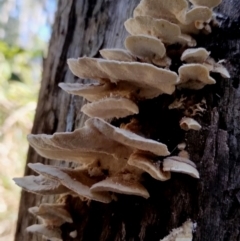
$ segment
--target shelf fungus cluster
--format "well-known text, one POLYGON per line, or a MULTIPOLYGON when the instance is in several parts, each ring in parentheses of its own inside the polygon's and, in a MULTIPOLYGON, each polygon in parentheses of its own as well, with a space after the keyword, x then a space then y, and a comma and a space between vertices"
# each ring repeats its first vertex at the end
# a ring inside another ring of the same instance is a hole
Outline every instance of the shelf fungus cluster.
MULTIPOLYGON (((55 204, 42 203, 39 207, 33 207, 29 208, 29 212, 33 215, 37 217, 41 223, 42 224, 35 224, 27 228, 27 231, 31 233, 37 233, 43 236, 46 240, 57 241, 63 241, 61 237, 61 231, 60 226, 65 223, 73 223, 73 221, 70 214, 66 209, 66 205, 61 203, 55 204)), ((72 237, 73 233, 72 231, 68 236, 72 237)))
POLYGON ((187 158, 174 156, 170 156, 170 152, 165 144, 149 139, 143 137, 121 128, 116 127, 100 118, 94 117, 87 120, 84 127, 77 129, 72 132, 56 133, 52 135, 41 134, 28 136, 28 140, 31 146, 42 156, 50 159, 63 160, 77 163, 77 168, 66 168, 40 164, 42 163, 29 163, 28 166, 40 176, 28 176, 21 178, 14 178, 15 182, 24 189, 37 194, 47 195, 52 194, 68 194, 77 195, 83 198, 108 203, 117 198, 109 192, 141 196, 145 198, 149 198, 149 193, 142 183, 142 174, 145 172, 157 180, 164 181, 168 180, 171 176, 170 172, 175 172, 184 173, 199 179, 199 174, 194 163, 187 158), (162 161, 156 161, 160 155, 162 157, 169 156, 162 161))
POLYGON ((152 17, 156 19, 164 19, 173 24, 177 27, 184 36, 183 37, 187 38, 184 34, 188 34, 199 33, 200 30, 204 30, 206 32, 211 32, 211 28, 209 24, 213 18, 212 13, 212 8, 213 8, 220 4, 221 0, 208 0, 210 1, 202 0, 167 0, 163 1, 151 0, 142 0, 134 11, 134 18, 144 16, 148 16, 152 17))
MULTIPOLYGON (((197 90, 201 89, 206 85, 211 85, 216 83, 215 79, 210 76, 211 72, 219 73, 224 78, 230 77, 226 68, 222 65, 222 61, 216 62, 210 56, 210 52, 203 48, 195 48, 196 42, 190 34, 205 33, 210 33, 213 19, 213 8, 220 4, 221 0, 141 0, 139 4, 134 11, 134 17, 127 20, 124 25, 129 34, 125 41, 125 49, 106 49, 100 50, 101 58, 82 57, 78 59, 68 59, 68 65, 73 74, 79 78, 92 80, 86 84, 74 83, 60 83, 59 86, 68 93, 84 97, 89 102, 82 107, 81 111, 90 117, 83 127, 72 132, 58 133, 51 135, 41 134, 28 136, 28 141, 38 154, 46 158, 76 163, 76 168, 70 168, 33 163, 27 165, 39 175, 19 178, 14 179, 17 185, 28 191, 42 195, 53 195, 57 194, 78 196, 83 200, 92 200, 107 203, 117 199, 117 194, 137 195, 147 199, 150 195, 144 184, 144 177, 143 173, 147 173, 153 178, 160 181, 168 181, 171 177, 171 171, 189 175, 194 178, 200 178, 195 164, 189 158, 189 154, 185 151, 186 143, 179 144, 179 156, 171 156, 167 146, 163 143, 146 138, 141 133, 130 130, 135 128, 135 122, 120 125, 120 128, 113 126, 110 120, 139 114, 138 102, 143 100, 155 98, 162 94, 171 95, 177 90, 188 89, 197 90), (171 60, 168 50, 170 45, 175 47, 175 44, 181 45, 181 53, 178 58, 183 62, 177 73, 171 70, 171 60)), ((60 227, 63 222, 73 222, 64 206, 59 204, 43 204, 38 207, 31 208, 30 212, 42 219, 44 224, 31 226, 27 230, 31 232, 41 233, 50 240, 61 240, 61 234, 60 227)), ((190 114, 184 111, 178 127, 186 131, 193 130, 197 131, 201 129, 201 125, 191 117, 205 111, 200 102, 190 114)), ((187 221, 183 226, 175 230, 162 241, 168 241, 181 240, 192 241, 192 221, 187 221)), ((170 104, 168 109, 185 109, 184 96, 170 104)))
POLYGON ((61 83, 60 87, 69 93, 82 96, 91 102, 83 106, 82 111, 87 115, 91 117, 97 117, 107 119, 125 117, 129 115, 137 114, 139 110, 136 102, 140 99, 147 99, 156 97, 163 93, 167 94, 171 94, 175 91, 175 87, 178 77, 176 73, 167 69, 159 68, 149 63, 146 63, 134 61, 126 61, 114 60, 119 58, 119 51, 111 50, 105 50, 105 53, 112 51, 111 56, 117 53, 117 57, 113 60, 103 59, 97 59, 85 57, 77 59, 69 59, 68 62, 70 70, 78 77, 98 81, 92 84, 69 84, 61 83))

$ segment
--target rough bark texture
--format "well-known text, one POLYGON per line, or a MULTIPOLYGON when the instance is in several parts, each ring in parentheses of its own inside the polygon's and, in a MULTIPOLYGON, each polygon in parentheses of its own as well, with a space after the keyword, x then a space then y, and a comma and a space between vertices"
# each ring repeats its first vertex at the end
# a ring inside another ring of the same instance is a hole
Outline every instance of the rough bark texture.
MULTIPOLYGON (((238 0, 224 0, 220 7, 214 11, 222 14, 217 16, 221 26, 213 30, 211 36, 197 36, 198 46, 206 46, 216 60, 226 59, 228 68, 232 76, 231 80, 225 80, 216 75, 217 84, 196 92, 189 92, 183 93, 196 100, 204 98, 207 100, 207 111, 202 117, 198 117, 198 121, 202 124, 203 128, 200 132, 183 132, 178 127, 179 113, 175 111, 168 111, 166 107, 173 100, 173 96, 162 96, 153 100, 140 102, 140 113, 138 117, 143 133, 149 137, 166 143, 174 154, 174 149, 179 142, 185 139, 192 160, 196 163, 201 176, 201 180, 196 180, 188 176, 179 174, 172 175, 172 180, 165 182, 159 182, 146 175, 145 185, 149 190, 151 197, 146 200, 142 198, 131 196, 119 196, 119 200, 108 205, 95 202, 87 203, 75 198, 68 197, 69 208, 74 220, 74 225, 62 225, 64 240, 134 241, 156 241, 168 234, 171 229, 180 226, 188 217, 197 222, 198 226, 193 241, 240 241, 240 158, 239 154, 240 146, 240 89, 239 85, 240 63, 240 20, 239 16, 240 4, 238 0), (68 236, 69 232, 76 229, 78 233, 77 239, 72 239, 68 236)), ((58 82, 74 82, 79 81, 70 72, 66 64, 67 58, 86 55, 93 57, 98 56, 98 51, 104 47, 123 47, 124 40, 127 34, 123 26, 124 21, 132 15, 132 11, 139 1, 135 0, 92 0, 86 1, 78 0, 59 1, 58 7, 47 59, 44 63, 43 78, 34 125, 32 132, 51 134, 58 131, 71 131, 76 128, 82 126, 86 118, 79 110, 84 102, 81 98, 64 93, 58 86, 58 82)), ((54 201, 53 197, 40 197, 23 191, 20 207, 18 224, 16 234, 16 241, 31 241, 43 239, 25 232, 25 228, 37 221, 28 213, 27 209, 40 203, 54 201)), ((27 162, 55 163, 39 156, 30 147, 27 162)), ((33 174, 27 167, 25 175, 33 174)), ((175 60, 173 69, 180 64, 175 60)), ((60 165, 67 165, 64 161, 60 165)), ((119 125, 118 120, 114 124, 119 125)))

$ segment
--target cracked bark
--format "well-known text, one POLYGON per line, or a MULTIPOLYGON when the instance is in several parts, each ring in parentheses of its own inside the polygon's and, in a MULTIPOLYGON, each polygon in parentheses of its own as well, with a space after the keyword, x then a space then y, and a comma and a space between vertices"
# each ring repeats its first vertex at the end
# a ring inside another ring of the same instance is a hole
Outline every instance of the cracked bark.
MULTIPOLYGON (((213 57, 217 60, 226 59, 226 64, 232 76, 231 80, 225 80, 217 75, 213 75, 217 81, 216 85, 207 87, 201 91, 185 94, 203 97, 207 99, 207 112, 197 119, 204 128, 199 132, 192 131, 185 133, 178 129, 178 113, 166 111, 163 106, 172 101, 172 97, 164 96, 140 103, 140 114, 138 118, 143 127, 142 131, 149 137, 167 143, 171 151, 183 139, 187 139, 187 148, 192 160, 196 163, 201 176, 199 181, 182 174, 173 174, 171 180, 167 182, 159 182, 146 175, 145 184, 149 191, 151 196, 148 200, 131 196, 119 196, 119 201, 107 205, 96 202, 92 202, 88 205, 76 198, 68 197, 69 208, 74 220, 74 225, 62 225, 63 240, 86 240, 113 241, 128 240, 145 241, 149 240, 156 241, 168 234, 171 229, 180 226, 188 217, 197 222, 198 226, 193 241, 240 241, 240 158, 239 154, 240 146, 240 107, 239 103, 240 97, 239 77, 240 71, 240 20, 239 16, 240 4, 237 0, 230 1, 224 0, 220 7, 216 9, 220 25, 209 36, 197 36, 198 45, 206 47, 213 57), (77 238, 71 239, 68 234, 76 228, 78 232, 77 238), (164 124, 164 128, 158 127, 164 124)), ((59 82, 76 82, 87 81, 77 79, 71 74, 66 64, 66 58, 84 56, 97 57, 100 49, 104 47, 111 48, 121 48, 127 34, 123 26, 124 21, 131 16, 134 8, 138 4, 138 0, 121 0, 117 1, 101 0, 93 0, 89 1, 73 0, 66 1, 60 0, 58 6, 47 58, 44 64, 42 82, 32 133, 44 133, 51 134, 57 131, 70 131, 83 125, 86 118, 79 112, 85 101, 78 97, 65 93, 57 86, 59 82)), ((55 198, 51 197, 40 197, 23 191, 20 206, 18 223, 15 241, 30 240, 43 240, 38 236, 25 233, 25 228, 37 222, 27 211, 29 207, 37 205, 41 202, 53 202, 55 198)), ((47 164, 57 163, 38 156, 30 147, 27 162, 41 162, 47 164)), ((26 168, 26 176, 33 173, 26 168)), ((61 165, 69 165, 62 160, 61 165)))

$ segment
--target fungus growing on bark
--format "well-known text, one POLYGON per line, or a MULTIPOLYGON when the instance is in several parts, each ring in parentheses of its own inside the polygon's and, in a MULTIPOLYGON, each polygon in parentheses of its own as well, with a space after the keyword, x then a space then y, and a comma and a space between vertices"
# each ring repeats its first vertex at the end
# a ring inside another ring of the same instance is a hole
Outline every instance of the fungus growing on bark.
POLYGON ((19 186, 25 190, 29 192, 30 192, 41 195, 49 195, 66 194, 70 192, 70 190, 64 186, 59 183, 59 182, 54 180, 50 180, 43 176, 42 175, 36 176, 30 175, 32 176, 28 176, 17 178, 13 178, 14 182, 19 186))
POLYGON ((163 171, 168 171, 182 173, 187 174, 195 178, 199 178, 199 173, 196 168, 196 166, 193 162, 188 159, 182 157, 176 156, 172 156, 165 158, 163 161, 163 171))
POLYGON ((134 13, 134 17, 139 16, 150 16, 159 19, 165 19, 169 21, 174 23, 178 23, 178 18, 182 19, 182 14, 183 14, 187 11, 188 5, 187 1, 185 0, 165 0, 161 1, 153 0, 142 0, 136 8, 135 7, 134 13))
POLYGON ((191 118, 185 117, 183 117, 180 122, 180 126, 183 130, 187 131, 192 129, 193 130, 199 130, 201 129, 201 125, 198 122, 191 118))
POLYGON ((147 190, 140 184, 141 174, 145 171, 158 180, 166 180, 170 178, 170 172, 163 173, 158 165, 151 163, 151 159, 146 160, 152 155, 165 156, 170 154, 166 145, 143 137, 126 130, 115 127, 99 118, 92 118, 87 120, 84 127, 71 133, 56 133, 53 135, 32 135, 28 138, 31 145, 42 155, 48 157, 57 159, 68 158, 68 160, 79 161, 82 165, 81 169, 70 169, 43 165, 39 163, 33 164, 29 164, 30 168, 47 178, 52 179, 57 181, 77 195, 90 199, 102 202, 110 202, 111 198, 108 194, 92 192, 91 190, 97 190, 104 185, 104 190, 117 192, 148 197, 147 190), (132 164, 139 168, 136 170, 126 165, 128 158, 132 164), (113 187, 115 181, 122 187, 118 190, 113 187), (107 178, 100 170, 108 170, 107 178), (140 155, 138 150, 148 152, 148 154, 140 155), (138 155, 138 163, 132 159, 138 155), (130 155, 135 151, 135 153, 131 158, 130 155), (97 135, 94 139, 93 135, 97 135))
POLYGON ((155 97, 163 93, 170 94, 174 92, 177 79, 176 73, 171 71, 159 68, 147 63, 129 62, 121 62, 115 61, 101 60, 99 63, 102 69, 109 75, 112 82, 117 83, 121 81, 124 81, 131 84, 131 85, 136 86, 139 90, 139 96, 146 99, 155 97))
POLYGON ((165 19, 180 26, 183 33, 197 33, 199 29, 204 29, 205 25, 209 23, 212 17, 212 12, 210 8, 203 6, 194 6, 193 8, 189 8, 189 3, 185 0, 165 0, 161 1, 153 0, 142 0, 139 4, 134 11, 134 17, 139 16, 150 16, 157 19, 165 19))
POLYGON ((156 141, 149 139, 147 139, 143 137, 126 130, 115 127, 112 125, 101 119, 97 118, 92 118, 86 121, 86 126, 93 127, 95 128, 104 135, 119 143, 128 147, 132 149, 133 150, 137 149, 138 150, 148 151, 149 152, 159 156, 166 156, 170 154, 168 150, 166 145, 156 141))
POLYGON ((127 159, 135 148, 136 149, 148 151, 156 155, 163 156, 169 155, 169 153, 166 145, 156 141, 137 135, 126 130, 115 127, 108 123, 98 118, 90 118, 86 122, 84 127, 68 133, 56 133, 52 135, 39 134, 37 135, 29 135, 28 140, 31 146, 41 155, 47 158, 62 160, 62 159, 76 161, 82 164, 88 165, 94 162, 94 161, 104 159, 109 160, 113 157, 116 159, 123 158, 127 159))
MULTIPOLYGON (((200 29, 211 30, 209 24, 212 18, 212 8, 219 4, 221 0, 188 0, 195 6, 191 7, 187 0, 142 0, 134 11, 134 18, 128 19, 125 23, 125 27, 132 36, 127 37, 125 45, 130 52, 120 49, 104 49, 99 52, 104 59, 99 59, 84 57, 77 59, 69 59, 68 64, 71 71, 80 78, 98 81, 90 84, 68 83, 59 83, 60 87, 69 93, 82 96, 92 103, 87 104, 82 107, 82 111, 91 117, 95 117, 87 120, 84 127, 69 133, 56 133, 52 135, 29 135, 28 139, 31 146, 42 156, 58 160, 73 161, 78 163, 79 167, 74 169, 49 166, 38 163, 28 165, 41 176, 30 176, 15 179, 16 183, 29 191, 44 195, 49 194, 60 194, 64 193, 106 203, 111 202, 113 198, 109 191, 124 194, 141 196, 145 198, 149 198, 149 193, 141 183, 142 174, 146 172, 154 178, 161 181, 169 180, 171 172, 178 172, 187 174, 195 178, 199 178, 199 174, 194 163, 189 160, 189 154, 184 150, 187 144, 177 145, 180 151, 179 156, 172 156, 165 158, 163 162, 157 161, 158 156, 168 156, 170 152, 165 144, 141 136, 138 124, 135 120, 125 125, 120 123, 120 129, 96 117, 106 119, 115 117, 119 118, 138 113, 138 107, 134 101, 154 98, 162 94, 173 94, 176 86, 180 88, 201 89, 207 84, 215 84, 215 80, 208 75, 210 71, 219 73, 223 76, 229 76, 227 70, 219 63, 209 57, 209 52, 202 48, 194 49, 187 49, 182 55, 181 60, 189 63, 179 68, 179 77, 172 71, 155 67, 151 64, 166 67, 171 63, 166 56, 166 49, 175 48, 169 45, 179 44, 183 46, 196 46, 196 41, 187 34, 198 33, 200 29)), ((65 222, 73 222, 62 204, 51 205, 43 204, 38 207, 33 207, 30 211, 44 220, 44 224, 28 227, 28 231, 40 233, 52 240, 61 241, 61 231, 58 227, 65 222)), ((163 241, 192 240, 193 223, 189 220, 179 228, 174 229, 170 235, 161 240, 163 241)), ((180 127, 185 130, 193 129, 198 130, 202 127, 193 119, 185 117, 180 122, 180 127)), ((169 109, 186 109, 185 96, 169 105, 169 109)), ((198 102, 189 116, 193 116, 204 110, 198 102)), ((75 238, 77 233, 70 232, 70 237, 75 238)))
POLYGON ((181 33, 181 30, 179 26, 164 19, 157 19, 153 18, 150 16, 136 16, 136 17, 128 19, 124 24, 127 31, 132 35, 149 35, 157 38, 161 40, 164 44, 169 45, 178 43, 183 45, 187 45, 192 47, 196 45, 196 42, 191 36, 187 35, 181 33))
POLYGON ((98 117, 104 119, 116 118, 120 118, 125 117, 129 115, 138 114, 139 110, 137 105, 132 101, 128 99, 124 98, 108 97, 110 98, 105 98, 95 102, 86 104, 81 108, 81 111, 90 117, 98 117))
POLYGON ((77 236, 77 231, 75 230, 71 232, 70 231, 69 236, 72 238, 76 238, 77 236))
POLYGON ((112 183, 117 180, 122 180, 121 193, 129 194, 129 189, 125 186, 130 179, 131 188, 135 187, 131 194, 147 197, 147 190, 140 184, 139 180, 142 172, 145 171, 158 180, 166 180, 170 178, 169 173, 163 173, 159 167, 146 158, 151 154, 138 156, 140 159, 138 165, 133 160, 133 156, 130 158, 135 166, 143 170, 136 172, 131 170, 131 168, 127 168, 127 176, 124 172, 126 163, 129 158, 130 154, 137 150, 147 151, 158 156, 164 156, 169 155, 166 145, 140 136, 125 130, 115 127, 104 121, 98 118, 92 118, 86 121, 86 126, 71 133, 56 133, 53 135, 32 135, 28 138, 31 145, 42 155, 56 159, 68 158, 70 160, 79 161, 83 166, 81 170, 75 170, 50 166, 46 166, 39 164, 28 164, 32 169, 46 177, 57 181, 68 188, 74 193, 87 198, 103 202, 108 202, 112 200, 106 194, 92 193, 91 190, 97 190, 103 182, 105 190, 112 191, 112 183), (109 175, 107 179, 103 180, 104 176, 97 179, 96 173, 101 173, 101 168, 108 171, 109 175), (97 171, 93 169, 97 167, 95 163, 99 163, 99 169, 97 171), (97 135, 99 138, 93 138, 93 135, 97 135), (98 155, 102 153, 109 157, 98 155), (123 169, 122 174, 117 171, 123 169), (103 167, 100 165, 106 165, 103 167))
POLYGON ((80 163, 84 165, 88 165, 97 160, 107 159, 108 160, 121 158, 130 155, 131 151, 128 147, 110 139, 95 128, 89 126, 85 126, 72 132, 63 133, 59 132, 52 135, 47 135, 43 134, 33 135, 32 134, 28 136, 28 140, 31 146, 41 155, 47 158, 59 160, 74 161, 80 163))
POLYGON ((213 72, 218 73, 224 78, 229 78, 231 77, 227 69, 221 64, 224 61, 220 61, 216 63, 213 59, 209 58, 206 64, 205 62, 204 65, 205 66, 209 69, 209 71, 213 72))
POLYGON ((90 84, 70 83, 60 83, 59 86, 65 91, 71 94, 78 95, 83 97, 89 101, 91 102, 100 100, 106 97, 114 96, 121 97, 131 98, 131 95, 136 91, 136 87, 122 83, 120 83, 117 85, 113 83, 96 83, 90 84))
POLYGON ((145 35, 136 35, 132 36, 128 36, 125 41, 125 47, 130 51, 133 56, 135 56, 144 62, 155 64, 155 65, 164 67, 166 66, 170 66, 171 62, 171 60, 167 57, 166 56, 166 50, 164 44, 158 39, 157 38, 145 35))
POLYGON ((32 233, 34 233, 38 234, 43 235, 44 238, 51 241, 63 241, 61 237, 62 232, 61 232, 60 228, 56 227, 49 227, 43 224, 37 224, 30 226, 26 228, 26 231, 32 233))
POLYGON ((146 198, 149 196, 148 192, 140 183, 141 174, 145 171, 155 178, 162 181, 166 180, 170 178, 170 173, 161 171, 159 166, 151 162, 150 156, 154 155, 163 156, 170 155, 166 145, 143 137, 126 130, 115 127, 99 118, 92 118, 86 121, 86 126, 71 133, 56 133, 53 135, 30 135, 28 139, 31 145, 42 155, 49 158, 59 159, 66 158, 66 159, 80 162, 82 165, 81 169, 70 169, 43 165, 39 163, 29 164, 30 168, 47 178, 57 181, 77 195, 90 199, 102 202, 111 202, 111 197, 106 193, 101 193, 93 192, 90 190, 104 190, 113 191, 122 193, 142 196, 146 198), (128 159, 132 165, 138 167, 137 171, 133 168, 127 166, 128 159), (114 189, 114 182, 121 186, 120 190, 114 189), (108 178, 103 174, 101 170, 108 170, 108 178), (148 151, 144 154, 139 151, 148 151), (137 163, 134 157, 138 157, 137 163), (134 155, 130 156, 135 151, 134 155))
POLYGON ((99 51, 101 55, 104 59, 111 60, 121 61, 130 62, 136 61, 136 60, 128 51, 121 49, 103 49, 99 51))
POLYGON ((189 153, 186 151, 185 150, 181 150, 178 154, 178 156, 184 158, 189 159, 190 157, 189 153))
POLYGON ((101 80, 107 80, 109 76, 103 71, 101 69, 98 63, 99 62, 98 59, 86 57, 82 57, 82 58, 75 59, 71 58, 67 60, 67 61, 69 68, 73 74, 80 78, 86 79, 101 80))
POLYGON ((111 177, 108 178, 95 184, 91 187, 91 190, 100 192, 101 191, 110 191, 122 194, 133 195, 142 196, 140 197, 148 198, 149 194, 145 187, 138 181, 138 177, 133 174, 134 173, 128 172, 130 173, 120 173, 111 177))
POLYGON ((132 166, 136 167, 146 172, 151 175, 151 176, 157 180, 164 181, 169 180, 171 176, 170 173, 171 172, 163 172, 159 162, 153 162, 153 155, 149 154, 150 153, 139 151, 137 151, 133 153, 128 160, 128 164, 132 166))
POLYGON ((177 145, 177 147, 179 150, 184 150, 186 147, 186 143, 184 142, 180 143, 177 145))
POLYGON ((107 203, 111 202, 111 196, 107 193, 102 192, 100 193, 91 191, 90 188, 93 184, 99 181, 99 179, 91 177, 91 179, 88 175, 87 172, 80 170, 76 170, 51 166, 47 165, 44 165, 40 163, 29 163, 28 166, 35 171, 40 174, 50 179, 56 180, 78 195, 82 197, 84 197, 91 200, 95 200, 100 202, 107 203))
POLYGON ((189 34, 194 33, 198 33, 198 30, 204 29, 207 33, 211 32, 211 29, 209 25, 207 24, 211 21, 212 17, 212 12, 210 8, 199 6, 195 6, 183 15, 181 16, 182 20, 180 20, 181 29, 183 33, 187 33, 189 34))
POLYGON ((181 58, 181 60, 186 62, 189 63, 204 63, 206 61, 210 54, 205 48, 198 48, 194 49, 194 48, 192 49, 188 49, 183 52, 181 58))
POLYGON ((120 83, 120 89, 122 88, 121 83, 125 84, 125 88, 128 88, 128 92, 135 92, 136 96, 146 99, 153 98, 159 95, 164 93, 168 94, 172 94, 175 89, 175 85, 177 81, 177 77, 176 73, 169 70, 158 68, 152 65, 147 63, 114 61, 114 60, 95 59, 84 57, 77 60, 71 59, 68 62, 70 68, 75 75, 81 78, 86 78, 91 79, 98 80, 104 83, 108 83, 110 82, 114 83, 118 86, 120 83), (92 69, 96 69, 96 73, 93 73, 92 69))
POLYGON ((187 220, 182 226, 172 230, 170 234, 164 238, 159 241, 192 241, 193 236, 192 234, 194 230, 194 225, 192 221, 191 220, 187 220))
POLYGON ((94 184, 91 188, 91 190, 98 191, 109 191, 123 194, 140 196, 145 198, 149 198, 149 194, 146 189, 141 183, 142 174, 145 172, 149 173, 152 177, 158 180, 163 181, 170 179, 170 172, 163 172, 160 166, 160 163, 153 163, 152 159, 157 157, 148 152, 140 151, 135 151, 129 158, 126 166, 119 171, 112 175, 110 175, 106 179, 94 184))
POLYGON ((186 62, 189 63, 200 63, 204 66, 211 72, 219 73, 223 78, 230 78, 230 75, 226 68, 220 63, 223 61, 219 61, 217 64, 213 58, 209 57, 210 53, 206 49, 202 48, 197 48, 195 49, 188 49, 184 51, 181 57, 181 60, 186 62))
POLYGON ((179 151, 178 156, 186 159, 190 159, 190 157, 189 153, 185 150, 186 146, 186 143, 184 142, 180 143, 177 145, 178 150, 180 150, 180 153, 179 151))
POLYGON ((202 89, 205 85, 209 85, 217 83, 216 82, 209 74, 209 70, 204 66, 200 64, 186 64, 182 66, 181 66, 178 71, 179 73, 179 80, 177 84, 178 88, 182 88, 195 89, 195 90, 202 89))
POLYGON ((70 214, 69 213, 66 209, 66 208, 65 204, 54 204, 44 203, 37 207, 33 207, 29 208, 29 212, 38 217, 44 222, 42 223, 50 227, 59 227, 63 224, 67 222, 70 223, 74 222, 73 221, 70 214))

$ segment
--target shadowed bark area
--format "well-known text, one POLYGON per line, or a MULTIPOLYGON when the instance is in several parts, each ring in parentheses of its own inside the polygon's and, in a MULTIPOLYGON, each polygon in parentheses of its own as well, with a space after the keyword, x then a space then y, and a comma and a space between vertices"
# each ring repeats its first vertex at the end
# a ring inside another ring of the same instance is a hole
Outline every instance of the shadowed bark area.
MULTIPOLYGON (((207 48, 215 60, 226 59, 226 65, 232 77, 228 80, 222 78, 218 75, 212 75, 217 81, 216 85, 207 87, 199 91, 177 91, 174 96, 163 95, 152 100, 139 102, 140 112, 137 117, 143 135, 167 144, 171 153, 176 154, 176 146, 182 141, 187 142, 187 150, 190 154, 191 159, 195 162, 200 173, 200 180, 193 179, 189 176, 173 173, 171 180, 164 182, 156 181, 146 174, 144 184, 150 192, 150 198, 146 200, 139 197, 123 195, 118 195, 118 201, 107 204, 95 202, 82 202, 79 198, 68 197, 67 201, 69 210, 74 220, 74 224, 64 224, 61 228, 63 232, 63 240, 87 241, 91 240, 108 241, 158 241, 189 218, 197 223, 197 229, 193 241, 240 241, 240 158, 239 154, 240 146, 240 89, 239 85, 240 65, 240 20, 239 16, 240 4, 237 0, 229 1, 225 0, 215 11, 219 13, 217 17, 220 24, 219 28, 214 28, 212 34, 196 37, 199 46, 207 48), (185 132, 180 129, 178 123, 183 114, 175 110, 169 110, 168 106, 176 97, 185 96, 194 103, 199 103, 202 99, 206 99, 206 112, 196 118, 201 124, 203 128, 200 132, 193 131, 185 132), (78 235, 76 239, 69 238, 69 232, 77 229, 78 235)), ((83 125, 86 118, 80 111, 81 107, 85 102, 82 98, 69 95, 58 88, 58 82, 67 82, 86 81, 75 78, 69 70, 66 64, 67 58, 86 55, 90 57, 97 57, 100 48, 122 48, 127 33, 124 28, 123 24, 126 19, 132 16, 132 11, 140 1, 120 0, 116 1, 100 0, 91 0, 87 1, 75 0, 64 1, 60 0, 58 6, 48 56, 44 64, 42 84, 32 133, 45 133, 50 134, 61 131, 71 131, 83 125)), ((21 201, 15 241, 30 240, 43 240, 38 236, 29 234, 24 231, 26 227, 37 222, 26 210, 43 202, 54 202, 54 197, 41 197, 23 191, 21 201)), ((30 147, 27 162, 41 162, 47 164, 69 165, 64 162, 57 162, 47 160, 37 155, 34 150, 30 147)), ((113 121, 114 126, 129 121, 129 117, 121 120, 113 121)), ((173 60, 173 69, 177 69, 179 65, 178 61, 173 60)), ((27 167, 25 175, 33 174, 27 167)))

